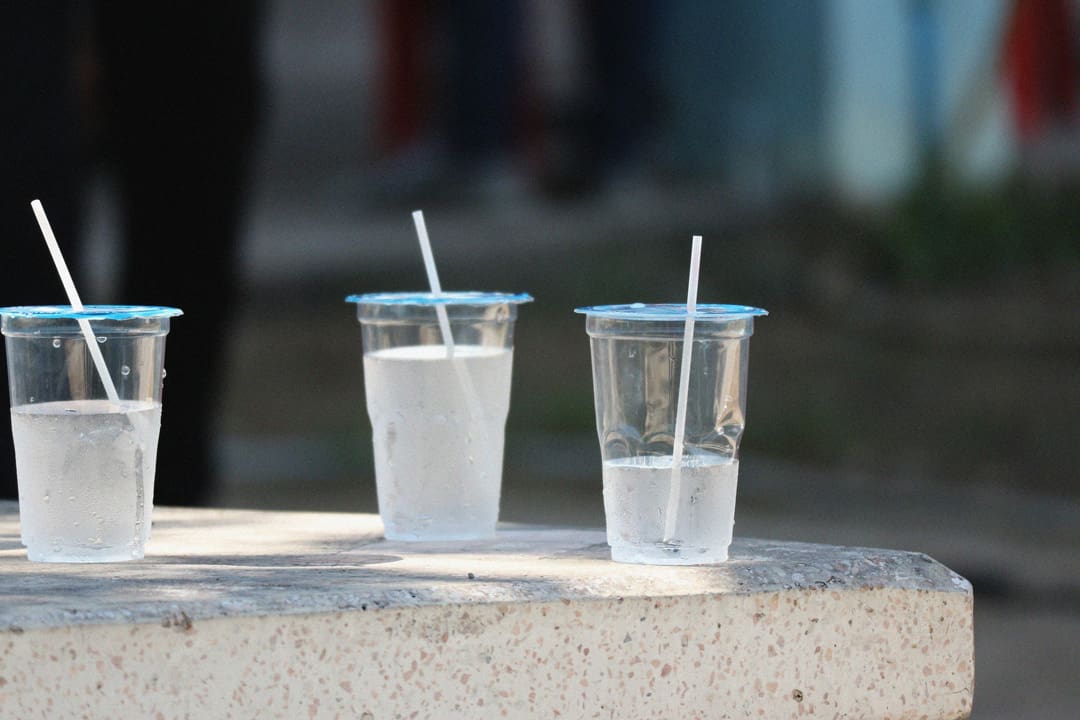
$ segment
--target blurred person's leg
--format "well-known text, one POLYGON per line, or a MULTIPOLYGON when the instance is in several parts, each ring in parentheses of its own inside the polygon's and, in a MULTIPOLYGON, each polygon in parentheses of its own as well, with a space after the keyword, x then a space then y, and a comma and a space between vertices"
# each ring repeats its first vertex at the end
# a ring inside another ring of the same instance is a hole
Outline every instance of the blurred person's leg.
MULTIPOLYGON (((40 197, 75 276, 79 283, 80 207, 83 175, 80 117, 76 89, 77 18, 71 1, 0 3, 0 131, 0 234, 5 252, 0 260, 0 306, 65 303, 65 296, 28 203, 40 197)), ((10 428, 6 424, 0 434, 0 498, 16 498, 15 462, 10 428)), ((6 414, 8 384, 5 372, 0 397, 6 414)), ((0 360, 7 367, 2 350, 0 360)))
POLYGON ((96 8, 96 29, 102 66, 103 104, 107 134, 107 155, 114 164, 122 209, 124 251, 119 300, 126 303, 175 305, 186 313, 173 323, 167 345, 163 424, 158 456, 155 502, 162 504, 205 504, 215 480, 215 454, 228 327, 238 286, 237 252, 241 219, 248 193, 248 174, 258 103, 258 2, 205 2, 181 4, 168 12, 155 3, 101 1, 96 8))
POLYGON ((660 28, 664 12, 664 4, 656 0, 595 0, 582 4, 585 22, 586 62, 590 80, 586 85, 587 91, 585 121, 591 151, 594 155, 597 176, 604 180, 619 172, 636 172, 634 165, 643 162, 646 145, 657 125, 659 112, 658 67, 659 40, 663 35, 660 28))
POLYGON ((517 0, 490 2, 486 0, 462 0, 445 5, 450 49, 449 79, 443 91, 448 93, 444 100, 448 108, 448 140, 457 171, 497 172, 501 180, 514 163, 515 142, 519 139, 518 122, 522 116, 520 105, 522 97, 524 41, 524 15, 522 3, 517 0))

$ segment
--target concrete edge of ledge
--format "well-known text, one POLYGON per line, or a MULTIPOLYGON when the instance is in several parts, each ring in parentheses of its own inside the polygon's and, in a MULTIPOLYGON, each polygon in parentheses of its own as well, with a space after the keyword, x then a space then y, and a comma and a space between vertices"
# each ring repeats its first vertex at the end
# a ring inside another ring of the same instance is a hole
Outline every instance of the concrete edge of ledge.
POLYGON ((663 567, 612 563, 601 530, 505 525, 493 541, 423 545, 384 541, 375 515, 164 509, 156 514, 150 559, 104 566, 31 564, 20 546, 14 505, 0 506, 0 630, 0 716, 91 715, 105 717, 249 716, 257 705, 265 717, 392 717, 414 713, 432 717, 518 717, 557 710, 569 716, 595 715, 598 707, 618 718, 705 717, 716 708, 744 708, 771 718, 815 714, 955 720, 970 712, 974 669, 973 592, 971 584, 924 553, 737 538, 728 563, 713 566, 663 567))
POLYGON ((908 590, 881 585, 848 592, 803 588, 762 593, 657 597, 595 598, 586 602, 562 601, 388 607, 376 612, 350 611, 197 619, 181 616, 167 627, 107 625, 57 627, 7 638, 0 646, 0 673, 8 684, 0 699, 0 715, 38 716, 48 697, 50 709, 69 708, 103 717, 146 716, 180 717, 184 711, 208 718, 248 715, 256 702, 266 717, 398 717, 417 712, 426 717, 522 717, 535 712, 581 717, 596 715, 598 708, 627 720, 654 717, 705 718, 722 709, 743 709, 768 718, 810 715, 948 720, 967 717, 972 703, 974 665, 970 594, 908 590))

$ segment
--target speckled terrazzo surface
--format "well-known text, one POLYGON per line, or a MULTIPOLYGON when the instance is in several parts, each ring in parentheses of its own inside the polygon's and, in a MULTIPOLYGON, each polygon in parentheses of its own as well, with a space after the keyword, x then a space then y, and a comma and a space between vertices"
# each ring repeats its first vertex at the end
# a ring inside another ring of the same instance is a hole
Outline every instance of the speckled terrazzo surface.
POLYGON ((972 592, 969 583, 923 554, 737 539, 726 565, 695 568, 633 566, 610 563, 602 531, 507 526, 494 541, 448 545, 391 543, 379 539, 379 518, 366 515, 158 509, 146 561, 104 565, 29 564, 20 545, 15 504, 0 503, 0 717, 271 717, 332 718, 561 717, 646 718, 780 717, 965 718, 971 707, 973 668, 972 592))

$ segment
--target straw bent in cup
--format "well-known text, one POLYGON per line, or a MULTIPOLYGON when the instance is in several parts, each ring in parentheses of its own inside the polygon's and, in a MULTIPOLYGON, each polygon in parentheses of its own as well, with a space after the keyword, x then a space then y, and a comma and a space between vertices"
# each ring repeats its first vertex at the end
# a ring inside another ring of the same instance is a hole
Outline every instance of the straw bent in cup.
MULTIPOLYGON (((471 377, 459 358, 455 358, 455 347, 446 306, 438 301, 435 305, 435 311, 446 351, 446 355, 451 361, 464 393, 466 405, 471 415, 478 416, 482 413, 482 407, 471 377)), ((443 295, 422 210, 415 210, 412 214, 420 245, 426 272, 433 297, 438 298, 443 295)))
MULTIPOLYGON (((72 308, 77 313, 85 312, 85 307, 82 302, 47 216, 40 200, 34 199, 31 205, 72 308)), ((121 407, 119 395, 103 356, 96 336, 88 318, 77 318, 77 322, 84 337, 89 352, 100 379, 104 387, 108 400, 116 406, 121 407)), ((143 500, 145 491, 143 478, 140 473, 135 473, 136 491, 136 527, 141 527, 144 520, 144 504, 143 500)), ((136 414, 124 411, 124 415, 132 425, 141 429, 143 425, 142 418, 136 414)))
POLYGON ((693 236, 683 341, 673 447, 671 481, 665 523, 663 542, 670 543, 674 542, 678 519, 678 507, 680 495, 681 468, 685 442, 686 417, 697 298, 702 240, 702 236, 693 236))

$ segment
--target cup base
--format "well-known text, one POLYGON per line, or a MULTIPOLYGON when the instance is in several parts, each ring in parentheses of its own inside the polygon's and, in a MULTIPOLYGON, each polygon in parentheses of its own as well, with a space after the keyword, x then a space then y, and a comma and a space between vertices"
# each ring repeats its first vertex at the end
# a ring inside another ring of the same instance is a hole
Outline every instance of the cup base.
POLYGON ((611 559, 616 562, 635 564, 666 565, 708 565, 722 563, 728 559, 728 548, 706 548, 666 545, 611 545, 611 559))
POLYGON ((429 527, 418 531, 412 532, 403 531, 399 529, 385 529, 384 536, 387 540, 409 542, 461 542, 491 540, 495 538, 495 529, 479 532, 471 531, 447 530, 442 532, 429 527))
POLYGON ((83 548, 73 551, 62 549, 56 552, 50 548, 43 551, 28 546, 27 555, 29 561, 51 563, 76 563, 81 564, 126 562, 144 559, 144 551, 133 551, 132 549, 112 548, 97 550, 88 550, 83 548))

